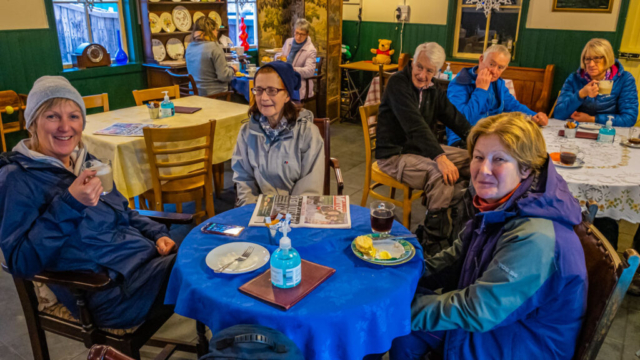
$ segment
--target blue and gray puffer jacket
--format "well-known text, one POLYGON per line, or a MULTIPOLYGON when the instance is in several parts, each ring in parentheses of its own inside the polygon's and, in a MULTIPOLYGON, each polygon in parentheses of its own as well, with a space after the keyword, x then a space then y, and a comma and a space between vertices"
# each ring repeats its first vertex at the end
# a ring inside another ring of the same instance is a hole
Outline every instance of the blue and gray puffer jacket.
POLYGON ((578 202, 569 191, 566 182, 556 171, 552 163, 547 162, 541 174, 525 179, 510 199, 496 210, 475 214, 452 247, 427 260, 427 273, 423 283, 429 283, 429 278, 437 278, 441 285, 443 279, 450 279, 449 290, 440 295, 417 295, 412 304, 412 330, 417 331, 445 331, 445 359, 533 359, 572 359, 586 309, 587 291, 587 277, 584 253, 573 226, 581 222, 581 210, 578 202))
MULTIPOLYGON (((147 218, 128 208, 128 201, 115 189, 107 195, 102 196, 96 206, 86 207, 69 194, 68 188, 76 178, 75 174, 61 166, 56 166, 49 161, 39 161, 17 152, 0 154, 0 246, 10 270, 16 276, 30 277, 43 271, 74 271, 79 270, 108 273, 118 286, 88 295, 88 306, 95 322, 100 327, 122 329, 133 327, 143 322, 171 269, 175 255, 159 256, 154 242, 161 237, 170 235, 166 227, 147 218)), ((67 289, 52 286, 51 289, 59 300, 78 318, 78 314, 74 297, 67 289)))
POLYGON ((609 116, 613 116, 612 125, 619 127, 631 127, 635 125, 638 118, 638 109, 639 103, 636 82, 632 74, 625 70, 620 62, 616 60, 615 65, 619 69, 613 78, 613 87, 610 95, 599 95, 594 98, 588 97, 581 99, 579 96, 579 91, 588 84, 587 80, 581 77, 579 68, 576 72, 569 75, 562 88, 552 117, 562 120, 566 120, 570 118, 574 111, 582 112, 595 117, 595 122, 601 124, 605 124, 609 116))

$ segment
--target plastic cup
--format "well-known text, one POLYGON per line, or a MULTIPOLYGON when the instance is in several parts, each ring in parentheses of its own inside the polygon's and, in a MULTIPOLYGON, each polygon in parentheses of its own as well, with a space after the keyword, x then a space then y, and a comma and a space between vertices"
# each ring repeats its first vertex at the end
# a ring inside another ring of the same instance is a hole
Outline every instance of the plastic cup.
POLYGON ((84 163, 82 171, 87 170, 95 170, 96 172, 95 176, 100 180, 103 188, 101 195, 106 195, 110 193, 113 189, 113 174, 111 165, 111 161, 108 159, 98 159, 94 160, 89 160, 84 163))

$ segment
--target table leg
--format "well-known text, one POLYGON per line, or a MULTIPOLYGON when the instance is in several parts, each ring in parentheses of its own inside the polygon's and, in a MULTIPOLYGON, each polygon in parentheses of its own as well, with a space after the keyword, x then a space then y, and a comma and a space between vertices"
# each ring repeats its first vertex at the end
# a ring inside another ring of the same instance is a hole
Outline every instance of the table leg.
POLYGON ((196 347, 198 359, 208 353, 208 341, 206 337, 206 328, 204 324, 200 321, 196 321, 196 330, 198 339, 196 347))

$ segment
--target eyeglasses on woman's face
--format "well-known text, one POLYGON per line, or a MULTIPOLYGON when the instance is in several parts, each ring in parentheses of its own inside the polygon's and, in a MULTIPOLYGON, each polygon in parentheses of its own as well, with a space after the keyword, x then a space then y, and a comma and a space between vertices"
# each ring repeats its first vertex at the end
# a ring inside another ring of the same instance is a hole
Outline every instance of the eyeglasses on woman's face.
POLYGON ((263 88, 261 87, 255 87, 251 90, 254 95, 258 96, 262 96, 262 94, 266 91, 267 96, 273 97, 277 96, 280 91, 284 91, 287 89, 283 89, 272 87, 263 88))
POLYGON ((586 57, 584 58, 584 62, 585 64, 589 64, 592 60, 595 64, 599 64, 603 62, 604 58, 604 56, 596 56, 592 57, 586 57))

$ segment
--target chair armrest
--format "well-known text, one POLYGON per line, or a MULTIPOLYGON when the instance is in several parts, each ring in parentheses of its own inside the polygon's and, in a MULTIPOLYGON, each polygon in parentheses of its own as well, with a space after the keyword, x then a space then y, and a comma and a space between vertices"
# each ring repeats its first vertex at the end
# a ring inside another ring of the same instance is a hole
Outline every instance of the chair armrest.
POLYGON ((344 182, 341 171, 338 159, 334 158, 330 158, 330 163, 329 161, 330 167, 332 167, 333 168, 335 173, 337 185, 338 195, 342 195, 344 186, 344 182))
POLYGON ((141 210, 135 209, 140 215, 145 216, 155 221, 166 225, 181 224, 189 224, 193 222, 193 214, 172 213, 147 210, 141 210))
MULTIPOLYGON (((89 291, 98 291, 103 290, 112 285, 113 283, 107 274, 103 273, 77 272, 72 271, 64 272, 49 272, 45 271, 26 280, 34 281, 47 284, 63 286, 68 288, 89 291)), ((4 271, 8 273, 11 273, 4 261, 1 266, 4 271)))

